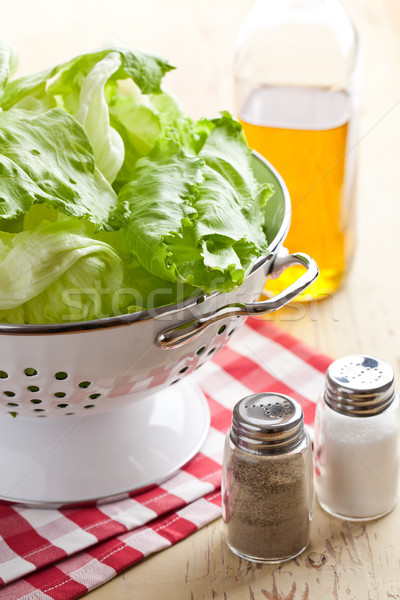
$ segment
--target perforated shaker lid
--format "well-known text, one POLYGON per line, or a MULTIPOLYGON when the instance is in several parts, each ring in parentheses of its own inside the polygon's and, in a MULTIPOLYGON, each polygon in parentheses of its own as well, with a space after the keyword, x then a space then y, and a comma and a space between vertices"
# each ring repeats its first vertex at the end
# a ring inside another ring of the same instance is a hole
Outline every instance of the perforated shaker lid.
POLYGON ((353 355, 338 359, 331 364, 326 374, 324 400, 332 409, 343 414, 359 417, 373 416, 380 413, 388 407, 395 397, 394 376, 391 366, 384 361, 365 355, 353 355))
POLYGON ((301 442, 305 435, 302 408, 295 400, 285 395, 274 393, 261 393, 245 397, 235 405, 232 418, 232 426, 230 434, 232 440, 235 445, 243 449, 260 454, 270 454, 283 453, 292 449, 301 442))

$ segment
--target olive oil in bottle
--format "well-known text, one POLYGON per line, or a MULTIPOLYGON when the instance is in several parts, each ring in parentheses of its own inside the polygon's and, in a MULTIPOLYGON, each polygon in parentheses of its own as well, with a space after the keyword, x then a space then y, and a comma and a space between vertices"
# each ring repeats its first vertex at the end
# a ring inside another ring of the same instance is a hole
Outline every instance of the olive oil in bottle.
MULTIPOLYGON (((249 146, 263 155, 277 170, 285 181, 291 197, 292 209, 290 230, 284 244, 290 252, 304 251, 312 256, 318 264, 321 273, 318 279, 298 300, 319 299, 333 293, 339 288, 350 265, 355 244, 354 221, 356 158, 356 127, 358 103, 358 44, 355 30, 339 0, 257 0, 241 28, 237 41, 235 57, 235 91, 236 113, 242 124, 249 146)), ((284 289, 300 275, 302 267, 291 267, 276 280, 268 280, 266 288, 267 293, 276 293, 284 289)))
MULTIPOLYGON (((239 117, 249 146, 259 152, 269 160, 282 176, 290 193, 292 205, 291 225, 285 244, 290 252, 305 250, 317 261, 320 271, 319 279, 304 293, 303 297, 315 297, 319 294, 324 295, 334 292, 339 287, 354 250, 353 187, 354 176, 349 179, 350 164, 346 157, 351 130, 351 104, 346 93, 312 88, 264 87, 252 94, 239 117)), ((277 292, 289 285, 296 275, 301 273, 301 267, 295 267, 284 272, 279 278, 268 282, 268 291, 277 292)))

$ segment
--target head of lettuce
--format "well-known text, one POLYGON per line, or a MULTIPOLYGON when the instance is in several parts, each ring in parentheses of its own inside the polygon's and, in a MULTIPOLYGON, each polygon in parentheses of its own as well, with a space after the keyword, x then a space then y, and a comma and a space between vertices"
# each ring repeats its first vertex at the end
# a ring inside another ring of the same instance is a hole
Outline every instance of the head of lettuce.
POLYGON ((15 79, 16 50, 0 39, 0 322, 37 324, 87 320, 163 306, 202 292, 229 291, 242 284, 256 258, 267 252, 267 241, 263 228, 263 206, 273 192, 271 186, 257 183, 250 167, 250 153, 239 123, 226 112, 218 118, 193 121, 174 98, 161 89, 161 79, 173 67, 160 57, 124 47, 110 47, 82 55, 38 73, 15 79))

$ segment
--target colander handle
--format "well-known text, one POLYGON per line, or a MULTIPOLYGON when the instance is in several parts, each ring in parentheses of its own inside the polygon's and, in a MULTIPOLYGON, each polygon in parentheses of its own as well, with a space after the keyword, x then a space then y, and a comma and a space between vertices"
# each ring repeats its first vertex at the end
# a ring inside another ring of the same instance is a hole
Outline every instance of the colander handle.
POLYGON ((226 318, 239 317, 247 317, 251 315, 260 315, 274 312, 289 302, 302 292, 318 277, 319 271, 316 262, 306 254, 298 252, 283 257, 278 256, 274 261, 271 275, 278 270, 279 274, 288 267, 297 264, 303 265, 307 270, 287 288, 275 296, 267 300, 249 303, 234 303, 220 308, 212 314, 182 323, 178 326, 167 328, 157 335, 156 340, 157 346, 163 349, 172 349, 182 346, 200 336, 206 328, 226 318))

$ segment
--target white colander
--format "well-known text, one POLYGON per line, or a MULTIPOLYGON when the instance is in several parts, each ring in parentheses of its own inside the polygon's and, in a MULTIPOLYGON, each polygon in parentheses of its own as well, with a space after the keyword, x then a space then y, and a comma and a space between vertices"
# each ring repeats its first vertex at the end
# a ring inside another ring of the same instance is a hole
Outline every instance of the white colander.
POLYGON ((206 436, 209 424, 207 403, 199 390, 182 380, 221 349, 246 316, 275 311, 304 290, 319 275, 315 262, 306 255, 299 253, 288 256, 281 247, 290 223, 290 200, 285 186, 278 174, 263 158, 254 153, 253 168, 257 179, 274 183, 275 194, 269 204, 266 220, 269 224, 270 255, 260 258, 242 286, 228 294, 216 293, 165 308, 87 322, 50 325, 0 325, 0 499, 40 506, 62 505, 112 499, 121 494, 161 482, 186 462, 198 451, 206 436), (268 275, 296 263, 303 264, 308 271, 295 283, 273 299, 257 302, 268 275))

